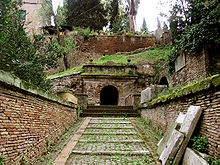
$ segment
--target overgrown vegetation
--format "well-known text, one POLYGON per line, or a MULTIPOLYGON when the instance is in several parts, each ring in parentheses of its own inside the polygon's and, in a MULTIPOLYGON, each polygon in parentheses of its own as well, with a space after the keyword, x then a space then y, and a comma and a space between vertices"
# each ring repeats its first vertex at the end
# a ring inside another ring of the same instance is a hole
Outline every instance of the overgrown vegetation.
MULTIPOLYGON (((124 54, 118 55, 107 55, 100 58, 92 62, 92 64, 108 64, 108 62, 112 62, 116 64, 122 65, 135 64, 133 65, 140 64, 151 63, 155 63, 161 61, 161 60, 167 62, 168 60, 168 56, 170 53, 172 49, 172 47, 170 46, 162 46, 158 48, 153 48, 150 50, 135 54, 129 55, 124 54), (131 60, 131 62, 128 62, 128 60, 131 60)), ((84 72, 83 71, 82 67, 76 67, 69 70, 52 75, 51 75, 46 78, 49 78, 65 74, 80 71, 84 72)), ((132 74, 131 71, 130 74, 132 74)))
POLYGON ((173 8, 171 12, 170 23, 170 27, 173 34, 174 48, 173 53, 169 55, 169 61, 170 71, 174 71, 174 63, 177 56, 178 56, 181 50, 184 53, 188 53, 193 54, 200 53, 204 49, 211 51, 218 51, 220 44, 220 33, 219 28, 220 24, 219 20, 220 16, 220 6, 218 0, 179 0, 173 8))
POLYGON ((4 165, 5 163, 4 164, 5 158, 5 156, 4 155, 0 155, 0 165, 4 165))
MULTIPOLYGON (((161 102, 165 102, 169 100, 173 100, 173 99, 188 95, 192 93, 195 93, 204 90, 206 90, 213 86, 216 87, 217 87, 220 85, 219 81, 220 77, 218 73, 217 75, 214 75, 205 79, 199 79, 189 83, 187 85, 181 86, 183 85, 177 85, 179 86, 175 88, 167 88, 169 89, 165 92, 160 93, 162 94, 158 94, 158 97, 154 99, 150 102, 148 102, 149 105, 154 104, 161 102)), ((192 100, 195 101, 197 100, 192 100)))
POLYGON ((117 55, 108 55, 104 56, 99 59, 94 61, 93 63, 98 64, 103 64, 110 61, 119 64, 128 64, 128 59, 132 60, 131 61, 130 64, 138 64, 143 63, 141 64, 148 63, 155 63, 160 61, 161 60, 166 61, 164 62, 168 61, 168 56, 171 52, 172 48, 171 46, 162 46, 158 48, 153 48, 150 50, 135 54, 129 55, 123 55, 125 54, 117 55))
POLYGON ((207 137, 200 135, 196 135, 198 136, 195 136, 190 139, 191 140, 190 144, 191 143, 192 148, 200 152, 204 153, 208 153, 208 142, 207 137))
POLYGON ((58 73, 53 75, 47 76, 47 78, 50 78, 62 75, 70 73, 79 72, 83 72, 83 68, 81 67, 74 67, 74 68, 67 70, 63 72, 58 73))
POLYGON ((57 59, 61 56, 61 52, 59 50, 56 45, 56 41, 52 39, 47 39, 41 35, 34 35, 33 40, 30 39, 24 29, 24 20, 22 16, 23 12, 15 1, 9 0, 1 1, 0 12, 1 17, 0 18, 0 55, 1 53, 0 60, 0 70, 2 70, 10 72, 16 76, 22 79, 38 86, 47 90, 50 89, 50 82, 46 78, 44 71, 53 67, 57 66, 57 59))
POLYGON ((151 125, 142 118, 136 118, 137 123, 141 126, 144 131, 144 132, 153 143, 154 141, 154 144, 157 144, 162 137, 162 133, 157 130, 153 130, 151 125))

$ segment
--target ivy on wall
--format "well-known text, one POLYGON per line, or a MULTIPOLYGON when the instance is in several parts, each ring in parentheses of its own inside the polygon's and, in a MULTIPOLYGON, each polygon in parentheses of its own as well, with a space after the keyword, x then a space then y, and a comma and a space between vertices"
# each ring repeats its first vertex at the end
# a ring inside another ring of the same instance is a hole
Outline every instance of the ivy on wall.
POLYGON ((174 47, 172 52, 169 56, 169 61, 170 71, 174 71, 174 65, 176 57, 178 56, 181 50, 184 52, 192 54, 200 53, 203 48, 217 52, 219 50, 220 42, 220 29, 219 31, 220 23, 220 5, 218 0, 179 0, 174 6, 171 12, 170 23, 171 32, 173 33, 173 37, 174 47))

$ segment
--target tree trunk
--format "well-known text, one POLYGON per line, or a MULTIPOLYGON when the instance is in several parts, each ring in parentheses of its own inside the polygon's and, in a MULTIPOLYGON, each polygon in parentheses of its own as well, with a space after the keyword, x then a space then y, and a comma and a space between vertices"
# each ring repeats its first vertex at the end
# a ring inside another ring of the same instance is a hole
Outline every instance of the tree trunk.
POLYGON ((129 15, 130 29, 130 31, 135 31, 134 18, 132 15, 129 15))
MULTIPOLYGON (((63 46, 64 46, 65 42, 64 44, 64 41, 61 40, 60 31, 56 21, 56 17, 54 14, 54 20, 55 28, 57 35, 58 39, 57 37, 58 41, 58 43, 63 46)), ((67 58, 67 54, 64 53, 63 58, 64 66, 65 68, 63 69, 68 70, 69 68, 69 66, 67 58)))

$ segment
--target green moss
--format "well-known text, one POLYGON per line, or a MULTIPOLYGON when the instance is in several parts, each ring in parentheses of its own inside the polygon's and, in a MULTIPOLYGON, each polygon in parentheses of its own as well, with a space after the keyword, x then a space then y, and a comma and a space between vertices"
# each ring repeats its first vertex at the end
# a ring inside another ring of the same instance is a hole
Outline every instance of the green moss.
POLYGON ((6 72, 0 71, 0 81, 4 82, 5 83, 11 85, 15 87, 26 91, 31 93, 48 99, 53 101, 58 102, 64 105, 71 106, 72 108, 72 104, 66 102, 59 97, 58 97, 50 92, 43 89, 39 88, 38 87, 34 85, 29 82, 24 81, 11 75, 10 73, 6 72))
POLYGON ((216 87, 220 85, 220 76, 219 74, 211 77, 206 78, 206 79, 191 83, 183 87, 177 91, 168 95, 161 96, 152 100, 148 105, 153 105, 161 102, 165 102, 169 100, 173 100, 173 99, 182 97, 188 95, 192 93, 194 93, 208 89, 211 87, 211 83, 216 87))
POLYGON ((144 62, 153 62, 153 63, 157 62, 161 60, 167 61, 168 59, 168 55, 171 51, 172 47, 170 46, 165 46, 167 47, 154 48, 154 49, 139 53, 130 55, 123 54, 117 55, 107 55, 99 59, 94 61, 93 64, 102 64, 106 63, 110 61, 115 63, 118 64, 135 64, 139 63, 139 59, 140 60, 144 62), (128 58, 129 59, 132 61, 129 63, 127 62, 128 58))
POLYGON ((82 73, 84 71, 82 67, 74 67, 74 68, 67 70, 66 71, 51 75, 47 76, 47 78, 50 78, 63 75, 65 74, 77 72, 81 71, 82 73))
POLYGON ((220 86, 220 76, 218 75, 214 75, 216 76, 213 76, 212 80, 212 84, 216 87, 220 86))
POLYGON ((130 74, 122 72, 114 73, 99 72, 85 72, 87 73, 82 73, 82 75, 102 75, 117 76, 139 76, 136 74, 130 74))

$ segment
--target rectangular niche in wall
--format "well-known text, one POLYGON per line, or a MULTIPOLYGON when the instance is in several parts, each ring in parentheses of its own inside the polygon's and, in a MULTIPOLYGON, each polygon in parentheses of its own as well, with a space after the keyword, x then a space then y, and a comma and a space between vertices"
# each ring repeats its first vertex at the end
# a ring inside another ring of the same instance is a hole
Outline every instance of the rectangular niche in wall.
POLYGON ((182 54, 178 56, 175 61, 175 72, 176 72, 180 70, 184 67, 185 67, 185 54, 182 54))

